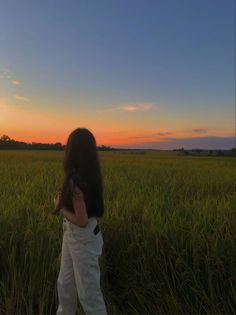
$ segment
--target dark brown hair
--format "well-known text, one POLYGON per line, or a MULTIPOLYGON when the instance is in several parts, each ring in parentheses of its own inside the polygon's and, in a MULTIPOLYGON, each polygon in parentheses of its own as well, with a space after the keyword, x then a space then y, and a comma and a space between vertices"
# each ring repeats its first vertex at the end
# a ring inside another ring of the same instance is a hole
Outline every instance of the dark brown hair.
POLYGON ((104 211, 103 190, 103 186, 100 163, 96 145, 96 140, 92 133, 87 128, 76 128, 69 136, 66 147, 63 164, 64 168, 64 178, 61 191, 60 206, 65 206, 70 211, 74 212, 72 201, 73 186, 76 185, 82 190, 84 197, 88 215, 89 217, 93 216, 100 217, 103 215, 104 211))

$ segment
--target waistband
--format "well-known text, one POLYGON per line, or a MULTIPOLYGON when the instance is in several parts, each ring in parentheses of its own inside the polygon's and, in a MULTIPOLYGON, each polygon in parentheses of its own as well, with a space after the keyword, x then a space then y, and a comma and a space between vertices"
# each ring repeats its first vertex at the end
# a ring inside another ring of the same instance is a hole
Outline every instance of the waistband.
MULTIPOLYGON (((97 218, 95 217, 90 217, 89 219, 88 217, 88 222, 89 220, 88 224, 85 229, 87 228, 87 227, 92 229, 94 234, 96 235, 100 230, 99 223, 98 225, 97 218)), ((63 221, 63 225, 64 223, 66 224, 70 224, 68 225, 72 224, 71 222, 64 217, 63 221)))
MULTIPOLYGON (((94 222, 98 223, 97 222, 97 217, 90 217, 88 218, 89 224, 90 224, 94 222)), ((70 221, 65 218, 67 217, 64 217, 63 221, 65 222, 69 222, 70 224, 70 221)))

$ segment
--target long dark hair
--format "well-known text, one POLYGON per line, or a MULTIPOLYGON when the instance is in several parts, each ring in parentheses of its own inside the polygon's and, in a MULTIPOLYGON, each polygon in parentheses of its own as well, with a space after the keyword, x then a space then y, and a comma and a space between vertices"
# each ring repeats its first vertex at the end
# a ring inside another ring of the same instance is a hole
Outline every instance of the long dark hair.
POLYGON ((104 213, 103 190, 103 183, 99 158, 96 146, 96 140, 92 133, 87 128, 77 128, 69 135, 66 147, 63 164, 64 170, 64 178, 61 191, 59 206, 65 206, 70 211, 74 212, 72 200, 73 187, 71 190, 71 182, 82 190, 84 196, 88 217, 94 216, 101 217, 104 213))

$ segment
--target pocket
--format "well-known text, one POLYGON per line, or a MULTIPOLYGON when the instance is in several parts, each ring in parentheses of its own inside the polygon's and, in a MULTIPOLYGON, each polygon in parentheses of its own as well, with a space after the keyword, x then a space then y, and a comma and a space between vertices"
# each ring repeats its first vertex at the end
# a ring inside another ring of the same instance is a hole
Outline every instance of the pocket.
POLYGON ((70 226, 73 231, 82 231, 82 232, 88 229, 88 226, 84 227, 80 227, 80 226, 75 224, 71 222, 69 222, 69 224, 70 226))
POLYGON ((71 232, 74 238, 79 240, 88 239, 91 237, 89 231, 88 226, 84 227, 81 227, 70 222, 70 226, 71 232))

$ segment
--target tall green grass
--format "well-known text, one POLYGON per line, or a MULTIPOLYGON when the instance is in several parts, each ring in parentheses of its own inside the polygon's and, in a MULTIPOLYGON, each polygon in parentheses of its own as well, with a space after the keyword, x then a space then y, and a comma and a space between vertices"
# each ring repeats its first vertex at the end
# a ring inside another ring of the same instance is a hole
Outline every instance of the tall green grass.
MULTIPOLYGON (((236 210, 235 178, 236 166, 234 158, 178 156, 175 152, 150 152, 143 155, 119 152, 100 152, 104 182, 105 214, 100 222, 104 240, 103 256, 101 258, 101 283, 109 314, 236 314, 236 210)), ((56 282, 60 266, 60 258, 62 235, 62 217, 51 216, 50 212, 53 208, 53 196, 60 186, 63 175, 62 170, 63 152, 37 151, 0 151, 0 189, 1 193, 0 214, 0 314, 55 314, 57 302, 56 282)), ((83 314, 80 306, 77 314, 83 314)))

